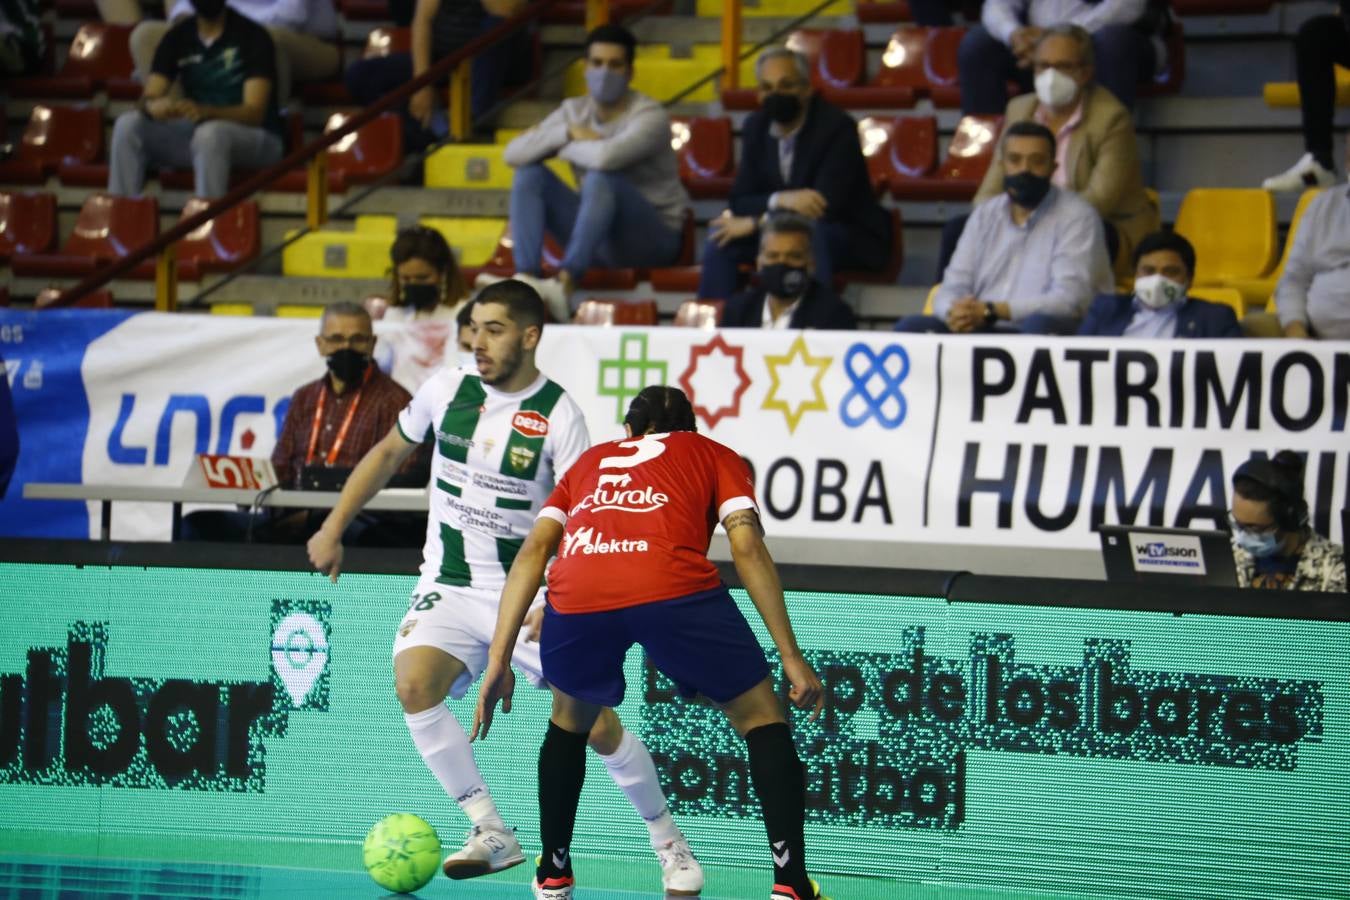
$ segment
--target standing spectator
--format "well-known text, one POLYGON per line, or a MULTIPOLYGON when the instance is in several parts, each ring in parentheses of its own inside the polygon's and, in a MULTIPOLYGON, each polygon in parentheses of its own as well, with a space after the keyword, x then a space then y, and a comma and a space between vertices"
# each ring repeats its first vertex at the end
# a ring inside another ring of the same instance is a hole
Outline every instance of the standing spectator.
POLYGON ((761 231, 756 280, 759 286, 730 299, 721 322, 723 327, 737 327, 783 329, 853 329, 857 325, 852 309, 834 294, 832 288, 813 277, 812 223, 796 213, 771 213, 761 231))
POLYGON ((1165 61, 1165 50, 1159 36, 1167 20, 1166 4, 1155 0, 1103 0, 1093 3, 1076 0, 987 0, 982 10, 982 24, 971 29, 961 41, 958 60, 963 114, 996 115, 1003 111, 1007 99, 1006 81, 1016 80, 1025 92, 1032 91, 1032 54, 1042 31, 1059 24, 1078 24, 1092 35, 1098 81, 1128 109, 1133 109, 1138 83, 1150 81, 1165 61))
POLYGON ((155 51, 153 67, 137 109, 117 117, 110 145, 109 193, 133 197, 141 195, 148 165, 194 168, 194 191, 198 197, 213 198, 226 194, 233 167, 262 168, 279 162, 283 153, 282 127, 273 90, 275 77, 272 41, 265 29, 239 13, 225 7, 222 0, 193 0, 198 12, 171 27, 155 51), (174 80, 182 82, 183 98, 169 96, 174 80))
POLYGON ((1269 460, 1254 458, 1242 464, 1233 475, 1234 498, 1229 516, 1239 586, 1263 589, 1344 592, 1347 588, 1344 548, 1317 534, 1310 525, 1308 505, 1304 497, 1304 462, 1297 453, 1285 449, 1269 460))
POLYGON ((1299 191, 1307 187, 1327 187, 1336 181, 1333 156, 1333 121, 1335 98, 1335 65, 1350 66, 1350 0, 1340 0, 1340 16, 1327 15, 1311 18, 1301 26, 1295 41, 1295 55, 1305 153, 1293 166, 1284 172, 1264 180, 1263 188, 1273 191, 1299 191))
POLYGON ((812 92, 809 63, 802 54, 780 47, 763 51, 756 63, 761 108, 747 119, 742 130, 742 153, 730 196, 730 209, 710 223, 711 236, 704 251, 699 297, 730 298, 738 288, 737 266, 754 262, 758 243, 755 238, 758 219, 768 210, 791 211, 815 223, 812 240, 817 281, 830 287, 837 269, 879 270, 885 268, 891 243, 891 219, 876 200, 857 135, 857 123, 848 115, 812 92))
POLYGON ((1350 197, 1344 184, 1323 191, 1308 205, 1287 259, 1284 271, 1276 286, 1275 300, 1279 322, 1285 336, 1295 338, 1350 339, 1350 197))
POLYGON ((16 468, 19 451, 19 436, 15 411, 9 385, 8 371, 4 364, 4 360, 0 356, 0 500, 4 497, 9 483, 16 468))
POLYGON ((687 195, 679 179, 677 159, 670 140, 670 118, 662 104, 630 88, 636 43, 633 33, 617 25, 603 25, 591 31, 586 40, 586 96, 567 99, 538 125, 508 143, 503 159, 516 170, 510 197, 510 222, 517 273, 539 290, 555 319, 567 322, 572 312, 571 297, 576 284, 594 263, 606 267, 649 267, 671 265, 679 255, 687 195), (566 248, 557 278, 541 279, 544 235, 550 234, 566 248), (575 192, 543 164, 554 156, 573 164, 580 190, 575 192))
POLYGON ((40 9, 36 0, 0 0, 0 74, 9 77, 39 74, 46 51, 46 38, 42 27, 40 9))
MULTIPOLYGON (((272 40, 275 58, 274 82, 277 104, 283 107, 289 100, 293 83, 326 80, 338 75, 339 61, 337 16, 332 0, 229 0, 224 4, 219 0, 211 0, 210 18, 218 14, 214 10, 223 5, 266 28, 272 40)), ((189 17, 195 7, 199 15, 204 15, 204 6, 191 0, 177 0, 169 10, 168 22, 157 20, 142 21, 130 35, 130 47, 137 70, 143 77, 152 67, 158 45, 171 26, 189 17)))

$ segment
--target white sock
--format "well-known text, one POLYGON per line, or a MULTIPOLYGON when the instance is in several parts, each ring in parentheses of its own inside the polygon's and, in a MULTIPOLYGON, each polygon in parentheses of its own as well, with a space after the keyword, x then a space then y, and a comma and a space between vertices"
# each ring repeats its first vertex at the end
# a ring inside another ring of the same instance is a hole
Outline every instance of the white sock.
POLYGON ((645 745, 630 732, 626 731, 614 754, 600 756, 613 780, 626 795, 649 829, 652 846, 658 849, 670 842, 684 838, 669 811, 666 799, 661 789, 655 765, 645 745))
POLYGON ((467 734, 450 710, 441 703, 429 709, 404 716, 414 743, 429 769, 446 791, 458 804, 474 825, 505 829, 505 825, 481 776, 472 753, 467 734))

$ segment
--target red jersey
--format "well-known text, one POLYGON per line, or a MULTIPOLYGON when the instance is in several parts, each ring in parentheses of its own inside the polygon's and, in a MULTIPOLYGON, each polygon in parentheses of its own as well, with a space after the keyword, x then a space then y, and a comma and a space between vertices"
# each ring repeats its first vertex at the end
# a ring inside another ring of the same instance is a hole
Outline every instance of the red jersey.
POLYGON ((539 513, 565 526, 564 536, 548 575, 549 602, 560 613, 598 612, 676 598, 718 587, 721 582, 717 568, 707 557, 711 536, 719 521, 737 510, 756 509, 753 480, 745 462, 729 448, 694 432, 683 431, 609 442, 593 446, 572 465, 539 513))

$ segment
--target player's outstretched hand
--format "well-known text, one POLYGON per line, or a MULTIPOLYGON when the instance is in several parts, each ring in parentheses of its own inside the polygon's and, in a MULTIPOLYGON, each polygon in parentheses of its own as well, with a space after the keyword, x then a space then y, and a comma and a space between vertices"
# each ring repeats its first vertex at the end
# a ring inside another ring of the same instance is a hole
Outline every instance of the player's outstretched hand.
POLYGON ((503 665, 495 660, 490 660, 480 687, 480 693, 470 737, 471 741, 487 738, 498 701, 502 704, 502 713, 510 713, 515 679, 510 665, 503 665))
POLYGON ((800 709, 815 707, 809 718, 814 721, 820 714, 823 708, 823 686, 815 671, 805 659, 800 656, 783 657, 784 671, 791 685, 789 697, 795 706, 800 709))
POLYGON ((309 540, 307 544, 308 557, 317 571, 328 576, 333 583, 337 583, 341 567, 343 552, 340 536, 334 539, 325 529, 321 528, 309 540))

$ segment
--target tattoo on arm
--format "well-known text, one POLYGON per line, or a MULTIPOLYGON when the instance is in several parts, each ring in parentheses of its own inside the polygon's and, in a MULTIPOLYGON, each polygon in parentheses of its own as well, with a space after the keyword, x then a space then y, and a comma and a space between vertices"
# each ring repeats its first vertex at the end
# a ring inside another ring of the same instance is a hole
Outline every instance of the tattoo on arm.
POLYGON ((753 510, 746 509, 734 512, 728 515, 723 523, 725 529, 728 534, 738 527, 746 526, 753 527, 759 536, 763 537, 764 533, 758 514, 753 510))

